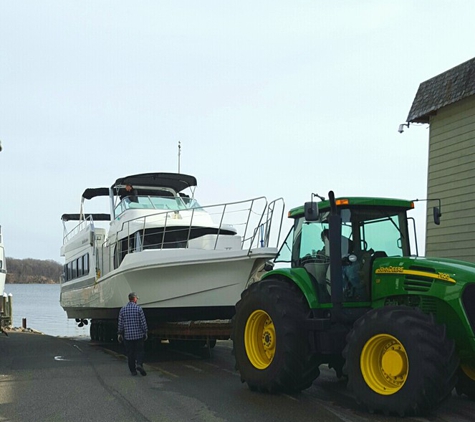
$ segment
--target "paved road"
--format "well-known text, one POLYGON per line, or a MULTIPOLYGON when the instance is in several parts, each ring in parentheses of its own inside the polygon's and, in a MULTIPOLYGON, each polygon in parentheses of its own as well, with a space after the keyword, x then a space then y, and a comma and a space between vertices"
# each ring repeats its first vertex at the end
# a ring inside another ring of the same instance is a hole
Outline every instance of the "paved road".
MULTIPOLYGON (((230 421, 273 421, 277 422, 298 421, 355 421, 395 421, 398 417, 370 414, 356 404, 355 400, 346 387, 346 381, 337 379, 334 371, 322 366, 321 374, 312 387, 299 394, 270 395, 252 392, 240 380, 239 374, 234 370, 234 358, 231 353, 233 344, 229 341, 220 341, 212 351, 210 356, 206 349, 199 352, 188 352, 172 347, 164 347, 155 352, 148 352, 147 356, 148 366, 168 379, 167 388, 188 397, 193 397, 210 409, 219 420, 230 421)), ((433 422, 473 422, 475 418, 475 403, 464 397, 459 397, 454 392, 452 397, 435 412, 425 417, 405 418, 404 421, 433 422)), ((120 347, 109 345, 114 350, 120 353, 120 347)))
MULTIPOLYGON (((334 422, 341 421, 393 421, 398 418, 368 414, 358 407, 347 390, 344 382, 337 380, 332 371, 325 369, 310 389, 296 395, 270 395, 251 392, 235 372, 230 342, 219 342, 209 355, 205 349, 197 353, 191 353, 165 345, 156 352, 147 352, 145 368, 149 374, 145 377, 130 375, 119 345, 107 346, 81 339, 65 339, 26 333, 10 333, 9 337, 0 337, 0 421, 188 421, 227 422, 257 421, 261 422, 316 421, 334 422)), ((474 420, 475 403, 454 395, 438 412, 425 418, 406 418, 405 421, 432 422, 468 422, 474 420)))

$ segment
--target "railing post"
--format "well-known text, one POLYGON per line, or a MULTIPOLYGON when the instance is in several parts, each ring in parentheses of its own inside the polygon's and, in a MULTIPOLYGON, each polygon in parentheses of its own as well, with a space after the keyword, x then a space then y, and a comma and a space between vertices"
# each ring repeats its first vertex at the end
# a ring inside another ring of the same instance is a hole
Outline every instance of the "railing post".
POLYGON ((194 216, 194 212, 195 210, 196 209, 192 208, 192 212, 189 226, 187 238, 187 249, 189 246, 189 242, 191 234, 191 230, 194 216))
POLYGON ((167 225, 169 212, 166 212, 165 217, 165 223, 163 229, 162 240, 161 244, 160 249, 163 249, 163 247, 165 240, 165 236, 167 225))
POLYGON ((142 230, 141 247, 141 251, 144 250, 145 238, 145 237, 146 217, 144 217, 143 229, 142 230))
POLYGON ((227 206, 227 204, 224 204, 223 212, 222 212, 220 221, 218 229, 218 232, 216 238, 214 249, 218 248, 217 247, 218 240, 220 233, 223 222, 223 221, 227 206))

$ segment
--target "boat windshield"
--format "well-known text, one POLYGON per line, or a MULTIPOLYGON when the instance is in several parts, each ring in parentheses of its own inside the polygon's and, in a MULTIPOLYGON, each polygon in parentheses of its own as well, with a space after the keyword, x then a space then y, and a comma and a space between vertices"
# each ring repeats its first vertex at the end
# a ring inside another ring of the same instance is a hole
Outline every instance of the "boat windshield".
POLYGON ((128 196, 121 199, 121 200, 115 209, 115 215, 118 215, 128 209, 152 209, 168 211, 178 211, 201 207, 195 199, 187 197, 157 196, 143 196, 139 195, 137 196, 128 196))

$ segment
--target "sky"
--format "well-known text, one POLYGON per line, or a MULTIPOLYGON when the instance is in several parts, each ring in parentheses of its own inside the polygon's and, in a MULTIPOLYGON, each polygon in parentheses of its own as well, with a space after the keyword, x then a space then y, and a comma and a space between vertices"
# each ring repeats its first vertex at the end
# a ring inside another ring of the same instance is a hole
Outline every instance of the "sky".
MULTIPOLYGON (((428 125, 413 125, 398 134, 398 125, 405 122, 420 83, 475 57, 475 3, 471 0, 447 1, 411 0, 269 1, 179 0, 171 1, 93 0, 1 0, 0 5, 0 138, 3 150, 0 154, 0 218, 7 257, 61 260, 60 251, 63 236, 62 213, 78 213, 83 189, 111 185, 117 178, 136 173, 179 171, 197 177, 196 199, 203 205, 265 196, 270 200, 283 197, 287 210, 308 201, 313 192, 326 197, 331 189, 338 196, 377 196, 410 199, 427 197, 428 125), (182 147, 178 162, 178 141, 182 147)), ((419 202, 413 214, 418 223, 419 248, 424 251, 425 205, 419 202)))

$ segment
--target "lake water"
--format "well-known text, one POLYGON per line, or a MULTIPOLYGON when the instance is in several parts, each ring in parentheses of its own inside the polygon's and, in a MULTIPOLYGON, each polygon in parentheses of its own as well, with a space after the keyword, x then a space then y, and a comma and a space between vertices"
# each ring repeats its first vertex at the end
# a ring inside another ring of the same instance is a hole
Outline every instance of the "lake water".
POLYGON ((12 294, 13 306, 13 327, 22 327, 22 321, 25 317, 27 322, 27 327, 51 336, 77 337, 82 336, 89 336, 89 325, 79 328, 74 319, 68 319, 66 313, 59 304, 60 290, 60 284, 5 284, 5 292, 7 295, 12 294))

